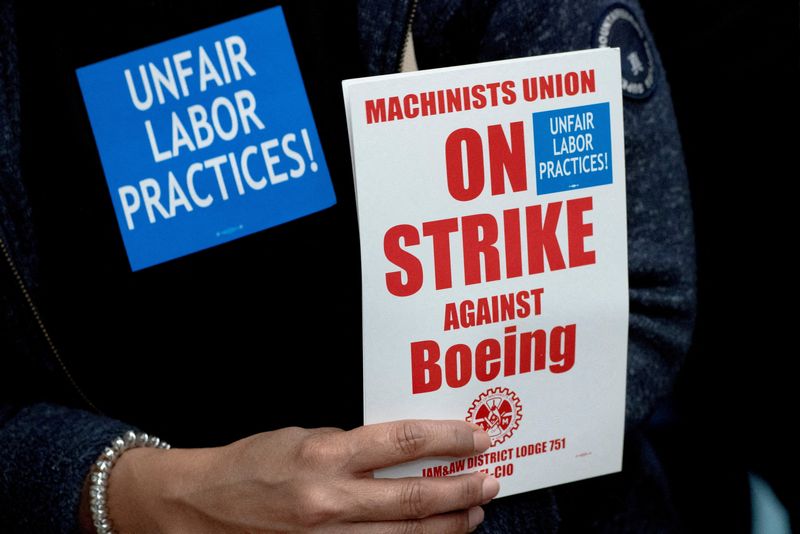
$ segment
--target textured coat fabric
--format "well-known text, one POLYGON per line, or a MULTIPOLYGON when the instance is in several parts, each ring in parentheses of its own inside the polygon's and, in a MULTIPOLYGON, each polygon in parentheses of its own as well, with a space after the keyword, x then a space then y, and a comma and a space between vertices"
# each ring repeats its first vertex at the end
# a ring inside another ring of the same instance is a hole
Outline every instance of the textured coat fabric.
MULTIPOLYGON (((690 342, 695 307, 693 239, 686 173, 664 72, 656 55, 656 90, 648 99, 624 101, 629 245, 630 307, 626 442, 623 473, 498 500, 488 506, 483 532, 669 532, 678 528, 661 467, 641 431, 656 403, 668 394, 690 342)), ((0 257, 0 515, 0 532, 70 533, 75 531, 79 493, 90 464, 106 443, 131 426, 91 412, 77 400, 39 328, 15 273, 0 257)), ((592 34, 603 11, 614 1, 497 0, 493 1, 420 0, 413 26, 418 63, 423 68, 582 49, 592 46, 592 34)), ((13 9, 10 1, 0 2, 0 185, 0 235, 25 288, 37 301, 37 258, 19 162, 21 124, 13 9)), ((366 69, 373 75, 397 71, 411 5, 411 1, 360 1, 358 27, 366 69)), ((623 2, 643 21, 644 17, 635 1, 623 2)))

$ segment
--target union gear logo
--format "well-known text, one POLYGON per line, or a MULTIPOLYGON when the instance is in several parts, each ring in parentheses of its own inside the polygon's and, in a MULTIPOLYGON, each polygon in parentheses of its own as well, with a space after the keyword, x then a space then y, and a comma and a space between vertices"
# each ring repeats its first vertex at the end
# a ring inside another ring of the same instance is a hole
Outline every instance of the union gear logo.
POLYGON ((625 96, 640 99, 648 97, 652 92, 656 83, 656 65, 651 45, 643 28, 632 11, 627 6, 616 4, 606 10, 600 18, 594 35, 593 46, 602 48, 607 47, 619 47, 621 52, 621 60, 622 88, 625 96))
POLYGON ((515 392, 507 388, 498 387, 489 389, 474 400, 465 420, 478 425, 488 433, 491 439, 492 445, 503 443, 507 438, 511 437, 522 419, 522 408, 521 403, 515 392))

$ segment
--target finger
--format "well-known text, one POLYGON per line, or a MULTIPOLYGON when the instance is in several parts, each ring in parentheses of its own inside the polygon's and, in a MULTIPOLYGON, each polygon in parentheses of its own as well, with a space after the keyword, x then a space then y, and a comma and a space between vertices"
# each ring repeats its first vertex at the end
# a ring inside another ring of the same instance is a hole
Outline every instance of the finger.
POLYGON ((346 533, 364 534, 461 534, 474 531, 484 518, 484 513, 481 507, 473 507, 468 510, 438 515, 422 519, 403 521, 371 522, 353 523, 346 527, 346 533))
POLYGON ((450 477, 361 480, 353 482, 350 487, 354 489, 349 498, 358 504, 354 506, 343 507, 348 510, 343 516, 344 521, 382 521, 412 519, 418 519, 459 510, 466 510, 489 501, 499 493, 499 482, 492 477, 479 472, 450 477))
POLYGON ((344 446, 350 451, 351 459, 348 465, 352 472, 366 471, 394 465, 425 457, 445 456, 454 457, 468 456, 486 450, 491 444, 488 434, 463 421, 406 420, 360 427, 333 437, 345 441, 344 446))

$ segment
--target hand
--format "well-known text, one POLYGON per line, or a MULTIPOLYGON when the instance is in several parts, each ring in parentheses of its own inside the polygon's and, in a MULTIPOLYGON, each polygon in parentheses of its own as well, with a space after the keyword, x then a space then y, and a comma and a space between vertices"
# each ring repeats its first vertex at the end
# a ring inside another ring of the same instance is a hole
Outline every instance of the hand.
POLYGON ((490 436, 465 422, 411 420, 364 426, 353 430, 288 428, 252 436, 224 447, 211 449, 133 449, 124 454, 111 472, 108 495, 110 516, 119 534, 171 534, 307 532, 330 533, 452 533, 473 531, 484 517, 479 505, 492 499, 500 491, 496 479, 480 473, 440 478, 373 479, 372 470, 421 458, 445 456, 462 457, 480 453, 490 447, 490 436))

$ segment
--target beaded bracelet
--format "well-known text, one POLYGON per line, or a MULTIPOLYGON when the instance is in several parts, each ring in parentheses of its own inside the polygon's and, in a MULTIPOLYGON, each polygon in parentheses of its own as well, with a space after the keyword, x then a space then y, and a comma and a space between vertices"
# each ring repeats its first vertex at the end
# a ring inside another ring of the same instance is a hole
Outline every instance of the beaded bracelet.
POLYGON ((89 490, 90 506, 93 523, 98 534, 115 534, 108 512, 107 499, 108 482, 111 470, 122 454, 131 448, 147 447, 163 449, 169 449, 170 445, 154 436, 150 436, 146 433, 138 433, 130 430, 113 440, 110 447, 106 447, 101 455, 92 467, 89 490))

